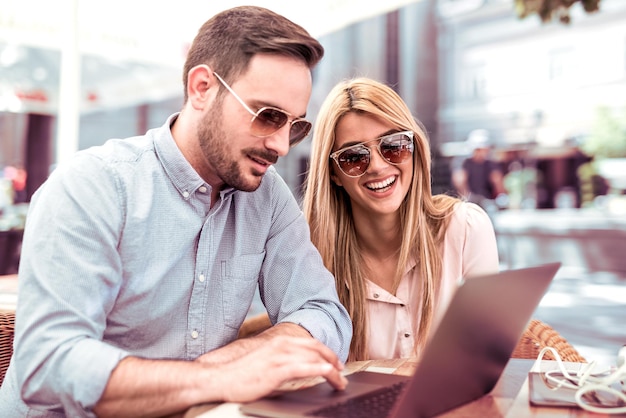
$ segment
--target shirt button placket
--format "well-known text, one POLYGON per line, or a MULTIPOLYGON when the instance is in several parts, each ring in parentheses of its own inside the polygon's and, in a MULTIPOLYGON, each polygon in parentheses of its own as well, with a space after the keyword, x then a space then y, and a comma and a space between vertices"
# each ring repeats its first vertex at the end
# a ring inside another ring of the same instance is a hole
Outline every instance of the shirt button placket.
POLYGON ((204 271, 196 271, 196 281, 194 282, 188 315, 188 326, 187 355, 191 358, 196 358, 204 352, 204 338, 200 338, 201 333, 205 332, 204 324, 202 322, 202 308, 203 296, 206 288, 207 278, 204 271))

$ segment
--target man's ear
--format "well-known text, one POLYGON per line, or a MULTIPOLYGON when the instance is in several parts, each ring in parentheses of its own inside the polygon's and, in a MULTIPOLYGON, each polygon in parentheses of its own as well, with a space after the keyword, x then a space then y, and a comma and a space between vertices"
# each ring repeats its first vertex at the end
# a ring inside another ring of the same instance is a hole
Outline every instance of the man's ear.
POLYGON ((189 100, 193 107, 200 110, 204 108, 210 101, 212 97, 214 97, 217 90, 212 88, 216 86, 217 80, 210 67, 204 63, 196 66, 189 70, 188 76, 187 89, 189 100))

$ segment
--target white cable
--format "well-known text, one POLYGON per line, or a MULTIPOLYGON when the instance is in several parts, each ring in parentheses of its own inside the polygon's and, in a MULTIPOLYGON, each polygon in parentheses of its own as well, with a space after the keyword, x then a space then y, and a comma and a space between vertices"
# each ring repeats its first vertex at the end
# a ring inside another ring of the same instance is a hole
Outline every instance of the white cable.
MULTIPOLYGON (((617 390, 611 385, 619 381, 624 389, 624 380, 626 380, 626 364, 621 357, 618 362, 619 366, 616 370, 612 371, 608 370, 600 373, 592 373, 596 363, 594 360, 581 369, 575 372, 568 371, 562 361, 557 351, 551 347, 546 347, 541 350, 536 361, 531 368, 531 372, 537 372, 541 373, 541 362, 545 354, 550 350, 557 362, 558 370, 547 371, 543 373, 545 379, 554 385, 551 389, 556 391, 561 388, 565 388, 575 390, 575 399, 578 406, 588 411, 597 413, 610 414, 617 414, 626 413, 626 392, 617 390), (592 396, 597 399, 597 393, 602 393, 610 395, 614 397, 616 406, 599 406, 588 403, 588 398, 592 396), (561 375, 556 376, 557 372, 561 375)), ((620 356, 623 356, 622 350, 620 350, 620 356)))
POLYGON ((605 406, 599 407, 586 402, 584 396, 590 394, 594 395, 599 392, 603 392, 615 396, 622 404, 626 405, 626 394, 609 386, 601 384, 587 384, 576 391, 575 398, 578 405, 582 408, 588 411, 603 414, 619 414, 626 413, 626 406, 619 407, 617 406, 605 406))

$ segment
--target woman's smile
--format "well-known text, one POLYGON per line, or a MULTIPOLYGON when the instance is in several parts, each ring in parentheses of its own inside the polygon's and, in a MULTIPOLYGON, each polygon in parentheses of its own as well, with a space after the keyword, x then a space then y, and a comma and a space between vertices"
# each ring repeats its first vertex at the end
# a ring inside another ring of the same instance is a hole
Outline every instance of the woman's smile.
POLYGON ((392 185, 396 182, 397 176, 395 175, 381 181, 368 182, 363 185, 370 190, 381 193, 386 191, 390 189, 392 185))

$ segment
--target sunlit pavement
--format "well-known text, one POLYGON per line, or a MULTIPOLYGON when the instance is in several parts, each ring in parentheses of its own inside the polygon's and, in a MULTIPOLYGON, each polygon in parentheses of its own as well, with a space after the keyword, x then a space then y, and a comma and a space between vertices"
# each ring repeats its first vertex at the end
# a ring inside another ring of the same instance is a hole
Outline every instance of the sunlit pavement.
POLYGON ((564 337, 589 361, 595 360, 600 364, 615 365, 618 349, 626 344, 626 211, 609 211, 596 208, 582 209, 528 210, 504 210, 491 215, 497 235, 501 265, 501 269, 529 267, 556 261, 562 262, 562 266, 533 316, 550 325, 564 337))
POLYGON ((571 343, 588 361, 595 360, 602 365, 614 365, 619 348, 626 343, 626 272, 589 272, 577 267, 562 266, 533 316, 549 324, 571 343))

